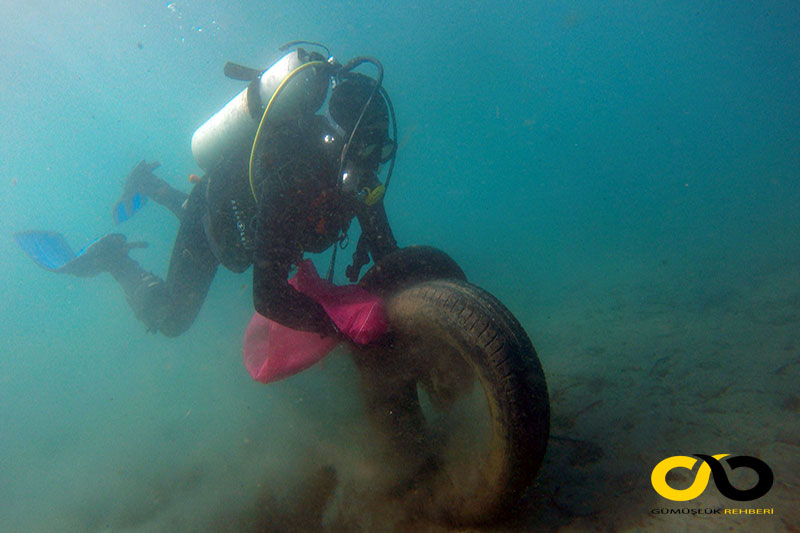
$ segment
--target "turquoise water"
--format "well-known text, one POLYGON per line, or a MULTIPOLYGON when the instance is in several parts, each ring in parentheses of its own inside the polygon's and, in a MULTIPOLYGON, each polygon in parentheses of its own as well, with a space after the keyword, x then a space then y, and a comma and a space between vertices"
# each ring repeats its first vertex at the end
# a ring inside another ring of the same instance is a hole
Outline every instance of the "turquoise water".
MULTIPOLYGON (((667 455, 728 453, 760 456, 774 468, 777 482, 766 503, 784 513, 769 522, 778 530, 796 521, 785 503, 798 497, 800 325, 800 8, 793 2, 748 3, 496 2, 226 2, 33 2, 0 2, 0 226, 3 230, 0 318, 0 531, 124 529, 158 531, 256 528, 264 500, 286 502, 300 475, 327 461, 349 466, 357 480, 362 459, 348 444, 365 438, 350 364, 342 354, 296 378, 269 387, 252 382, 241 363, 241 340, 252 310, 249 277, 221 271, 191 332, 172 340, 144 333, 109 275, 88 280, 57 276, 35 267, 10 238, 14 231, 50 228, 64 233, 76 249, 113 230, 110 212, 129 170, 141 159, 161 161, 160 177, 187 191, 189 173, 197 172, 189 145, 192 132, 243 87, 221 75, 225 60, 264 67, 278 57, 277 46, 294 39, 322 40, 340 60, 368 54, 381 59, 399 120, 400 153, 385 205, 399 242, 430 244, 450 252, 473 282, 495 294, 516 314, 536 345, 551 388, 554 434, 602 445, 604 459, 575 466, 563 441, 555 441, 518 527, 669 527, 648 513, 662 503, 648 485, 651 467, 667 455)), ((133 253, 145 267, 164 275, 177 224, 171 214, 151 204, 122 228, 130 240, 148 240, 150 247, 133 253)), ((350 510, 343 495, 339 510, 367 531, 401 522, 402 510, 350 510)))

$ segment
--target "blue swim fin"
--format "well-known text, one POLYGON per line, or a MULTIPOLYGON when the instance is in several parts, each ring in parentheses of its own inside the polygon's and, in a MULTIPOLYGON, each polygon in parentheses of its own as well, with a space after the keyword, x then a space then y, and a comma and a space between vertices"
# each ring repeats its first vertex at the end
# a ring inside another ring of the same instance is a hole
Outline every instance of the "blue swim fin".
POLYGON ((146 243, 138 242, 127 243, 124 235, 117 233, 109 234, 94 240, 76 254, 72 250, 63 235, 56 232, 46 231, 27 231, 13 235, 16 241, 27 255, 39 266, 53 272, 75 275, 81 277, 91 277, 107 271, 112 267, 133 248, 145 248, 146 243))
POLYGON ((23 250, 37 265, 48 270, 57 271, 66 264, 72 261, 76 256, 64 237, 60 233, 48 231, 27 231, 14 234, 14 238, 18 244, 23 250))
POLYGON ((117 225, 128 220, 147 203, 147 197, 137 192, 128 198, 124 197, 113 206, 112 211, 112 217, 115 225, 117 225))

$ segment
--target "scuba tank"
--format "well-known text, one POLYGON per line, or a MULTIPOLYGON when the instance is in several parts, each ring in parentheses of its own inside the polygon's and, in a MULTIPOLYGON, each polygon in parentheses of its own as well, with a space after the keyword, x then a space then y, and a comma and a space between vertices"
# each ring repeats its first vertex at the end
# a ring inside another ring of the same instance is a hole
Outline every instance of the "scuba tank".
POLYGON ((252 257, 256 203, 251 193, 248 177, 252 146, 266 109, 270 108, 270 116, 281 118, 297 113, 314 113, 320 108, 326 97, 330 83, 330 66, 320 54, 297 48, 287 53, 267 69, 262 71, 231 63, 225 64, 225 75, 233 79, 249 82, 248 86, 196 130, 192 138, 192 151, 196 164, 206 172, 203 182, 206 189, 207 211, 203 217, 203 226, 213 253, 225 267, 235 272, 242 272, 249 267, 252 257))
POLYGON ((282 95, 270 111, 278 119, 292 111, 307 110, 313 113, 320 108, 325 99, 329 83, 329 69, 316 66, 304 69, 295 76, 289 76, 305 63, 322 59, 321 55, 307 52, 299 48, 286 54, 266 70, 262 72, 230 63, 226 65, 225 72, 229 77, 250 82, 250 84, 196 130, 193 134, 191 144, 193 156, 198 166, 205 171, 210 171, 224 158, 252 142, 264 110, 279 88, 285 83, 290 84, 283 88, 282 95))

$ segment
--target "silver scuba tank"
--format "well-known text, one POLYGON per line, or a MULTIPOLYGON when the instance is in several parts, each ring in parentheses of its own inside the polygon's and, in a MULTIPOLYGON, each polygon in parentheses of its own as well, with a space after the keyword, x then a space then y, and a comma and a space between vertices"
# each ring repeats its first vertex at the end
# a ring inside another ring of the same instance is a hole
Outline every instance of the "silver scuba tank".
POLYGON ((246 88, 238 94, 194 132, 191 143, 192 151, 196 163, 202 170, 209 171, 225 156, 252 144, 264 110, 281 84, 286 80, 287 84, 269 110, 270 120, 279 119, 292 112, 306 110, 312 113, 319 109, 325 98, 329 82, 327 69, 319 67, 305 68, 290 79, 287 79, 297 68, 310 61, 308 54, 300 48, 288 53, 266 70, 246 88))

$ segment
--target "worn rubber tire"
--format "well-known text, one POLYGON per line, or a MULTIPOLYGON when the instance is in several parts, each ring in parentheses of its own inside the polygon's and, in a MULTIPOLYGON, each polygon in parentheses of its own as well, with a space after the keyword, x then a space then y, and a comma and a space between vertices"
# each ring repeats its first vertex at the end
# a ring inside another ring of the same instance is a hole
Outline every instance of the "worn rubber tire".
MULTIPOLYGON (((401 455, 425 455, 428 432, 417 389, 425 381, 426 367, 435 367, 440 353, 454 354, 478 381, 488 404, 491 431, 487 453, 481 461, 468 467, 477 469, 476 476, 481 482, 468 487, 454 482, 444 469, 437 470, 428 478, 416 481, 409 496, 430 518, 458 525, 468 525, 490 522, 509 512, 518 502, 535 477, 544 455, 549 433, 549 405, 546 383, 537 355, 529 338, 515 317, 492 295, 461 279, 434 279, 384 292, 385 305, 393 336, 391 342, 383 347, 368 347, 357 352, 356 361, 362 369, 367 391, 368 412, 373 421, 395 444, 401 455), (409 348, 428 352, 404 359, 409 348)), ((461 364, 449 364, 454 374, 458 374, 461 364)), ((449 367, 434 370, 449 372, 449 367)))
POLYGON ((467 281, 465 274, 455 261, 444 252, 433 247, 420 245, 401 248, 385 256, 368 271, 358 283, 371 293, 383 296, 422 281, 434 279, 457 279, 467 281))

